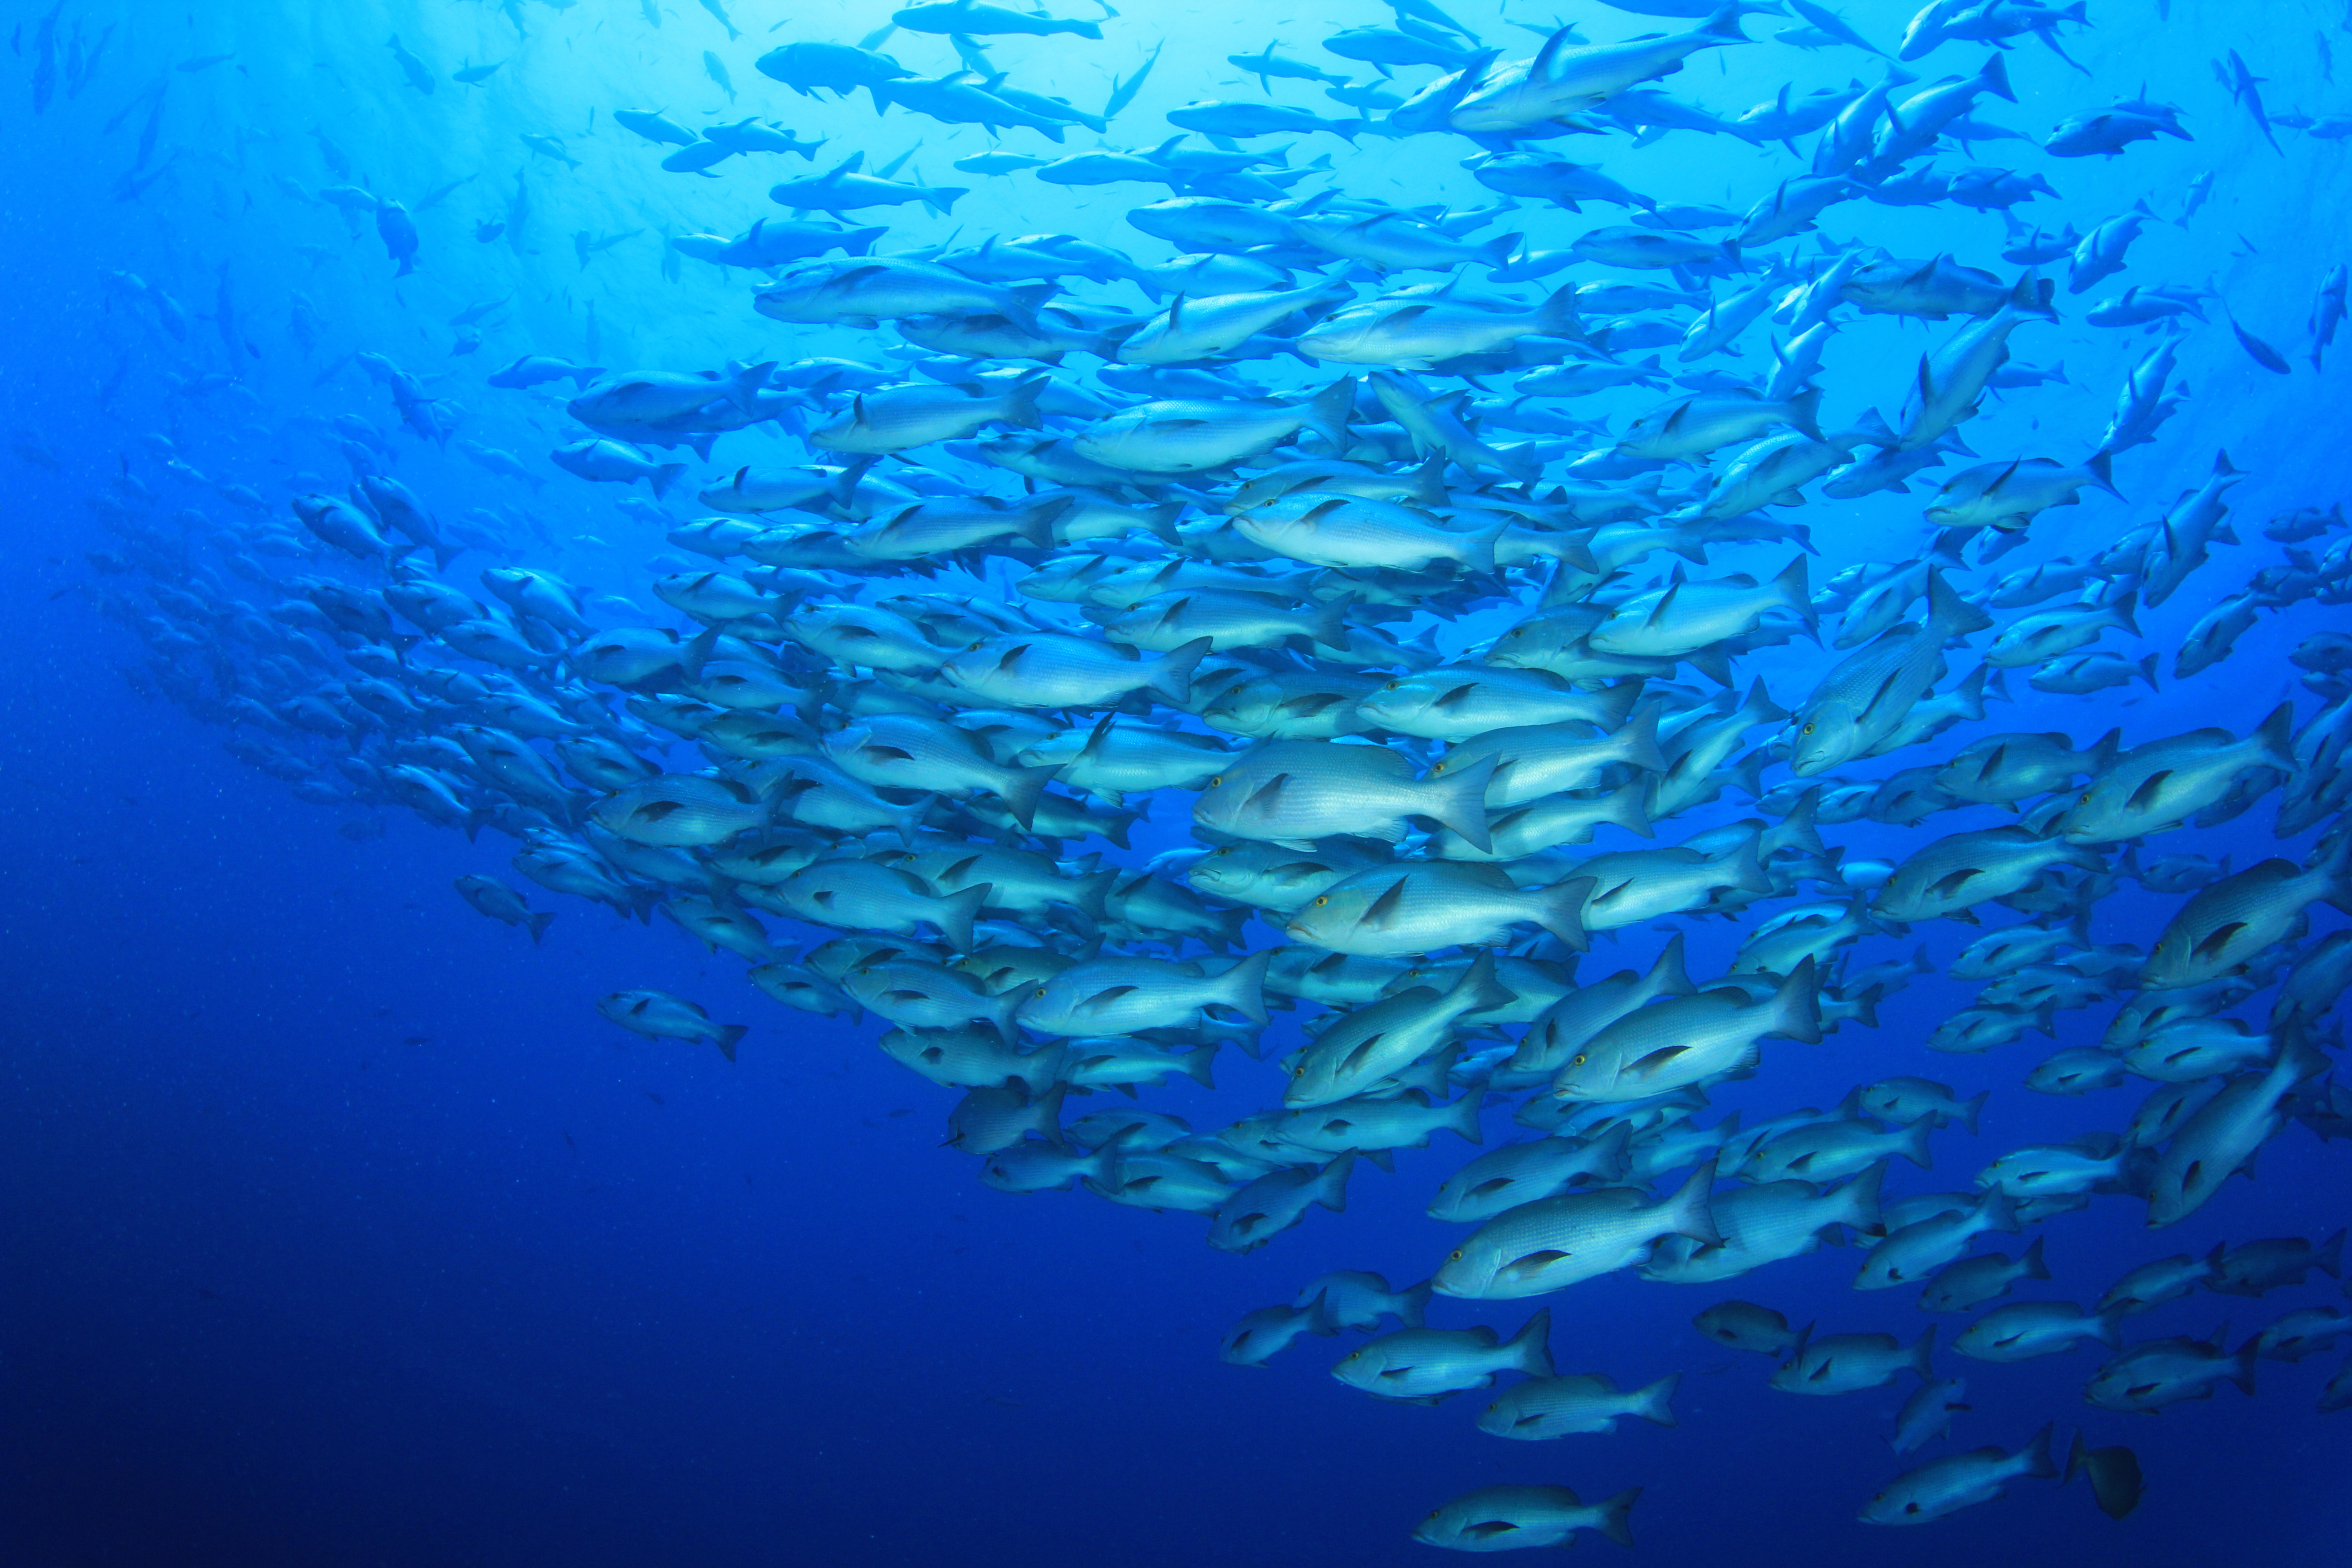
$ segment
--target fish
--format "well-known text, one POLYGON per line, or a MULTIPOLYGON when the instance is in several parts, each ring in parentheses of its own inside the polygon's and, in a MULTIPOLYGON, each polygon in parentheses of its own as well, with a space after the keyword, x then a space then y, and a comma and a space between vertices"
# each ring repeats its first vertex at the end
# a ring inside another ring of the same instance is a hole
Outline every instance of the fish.
POLYGON ((1643 1489, 1629 1489, 1594 1504, 1584 1504, 1572 1489, 1555 1486, 1499 1486, 1478 1489, 1457 1497, 1424 1517, 1413 1531, 1413 1540, 1449 1550, 1486 1552, 1572 1544, 1579 1531, 1593 1530, 1621 1545, 1633 1545, 1629 1515, 1643 1489))
POLYGON ((614 993, 598 1001, 598 1011, 607 1019, 646 1037, 656 1039, 711 1040, 730 1062, 736 1060, 738 1044, 748 1032, 747 1025, 714 1025, 706 1010, 696 1004, 658 990, 640 989, 614 993))
POLYGON ((1884 1386, 1906 1370, 1916 1373, 1924 1384, 1932 1382, 1931 1362, 1937 1330, 1932 1324, 1907 1348, 1894 1336, 1881 1333, 1832 1335, 1807 1339, 1771 1376, 1770 1386, 1782 1392, 1817 1396, 1835 1395, 1884 1386))
POLYGON ((1467 1331, 1408 1328, 1379 1338, 1350 1352, 1333 1367, 1331 1375, 1345 1384, 1383 1399, 1436 1404, 1457 1393, 1493 1386, 1497 1376, 1513 1371, 1545 1379, 1553 1373, 1548 1343, 1550 1318, 1549 1309, 1538 1309, 1517 1334, 1500 1342, 1494 1330, 1481 1327, 1467 1331))
POLYGON ((1612 1187, 1559 1195, 1520 1205, 1487 1222, 1452 1252, 1432 1279, 1439 1294, 1477 1300, 1507 1300, 1544 1294, 1644 1260, 1657 1239, 1682 1235, 1709 1246, 1722 1241, 1709 1215, 1707 1197, 1716 1177, 1715 1161, 1709 1158, 1670 1197, 1654 1200, 1643 1189, 1612 1187))
POLYGON ((1999 1500, 2009 1481, 2021 1478, 2057 1479, 2061 1474, 2050 1453, 2053 1428, 2046 1425, 2026 1447, 2012 1455, 1996 1447, 1987 1447, 1934 1461, 1906 1473, 1874 1496, 1857 1516, 1865 1523, 1886 1525, 1925 1524, 1964 1508, 1999 1500))
POLYGON ((1476 1421, 1481 1431, 1516 1440, 1543 1440, 1576 1434, 1604 1434, 1614 1431, 1618 1421, 1632 1415, 1659 1426, 1676 1426, 1670 1403, 1683 1375, 1676 1372, 1633 1392, 1620 1392, 1612 1379, 1597 1374, 1538 1377, 1516 1384, 1481 1411, 1476 1421))
MULTIPOLYGON (((1129 9, 913 3, 838 43, 787 20, 752 50, 722 0, 703 0, 724 45, 642 3, 626 95, 564 90, 511 0, 518 49, 448 70, 370 33, 314 60, 368 110, 331 132, 248 104, 240 135, 298 164, 226 183, 163 142, 248 55, 172 56, 90 128, 133 152, 100 185, 157 233, 292 235, 235 264, 169 245, 58 298, 79 350, 11 442, 56 541, 27 564, 55 598, 42 700, 82 710, 81 676, 119 668, 164 765, 192 732, 220 739, 256 855, 329 823, 359 845, 436 826, 460 897, 539 943, 571 899, 692 938, 698 998, 591 987, 625 1028, 734 1050, 772 1001, 802 1047, 774 1092, 822 1109, 832 1045, 868 1039, 938 1100, 949 1165, 989 1188, 1197 1218, 1213 1250, 1317 1256, 1217 1340, 1235 1366, 1345 1332, 1341 1381, 1418 1401, 1476 1390, 1481 1429, 1524 1441, 1670 1424, 1715 1365, 1550 1356, 1428 1304, 1537 1297, 1612 1273, 1630 1291, 1756 1277, 1692 1322, 1710 1344, 1772 1356, 1776 1389, 1885 1389, 1897 1454, 1946 1438, 1969 1392, 1914 1334, 1819 1334, 1796 1258, 1838 1247, 1861 1289, 1915 1289, 1958 1354, 2022 1363, 2099 1342, 2097 1373, 2020 1364, 2016 1390, 2140 1414, 2339 1342, 2332 1229, 2230 1180, 2300 1121, 2302 1176, 2352 1136, 2352 1093, 2327 1075, 2352 957, 2344 881, 2352 765, 2352 530, 2317 468, 2231 461, 2227 431, 2297 427, 2345 321, 2345 268, 2254 195, 2307 185, 2346 117, 2281 101, 2281 47, 2333 68, 2326 43, 2251 16, 2128 36, 2076 5, 1933 0, 1906 25, 1811 0, 1628 0, 1485 38, 1432 0, 1395 0, 1305 36, 1275 17, 1157 68, 1169 28, 1129 9), (1359 1209, 1412 1205, 1454 1231, 1428 1282, 1392 1289, 1335 1221, 1360 1162, 1359 1209), (2246 126, 2107 82, 2122 40, 2158 69, 2194 37, 2246 126), (2193 1297, 2294 1291, 2248 1334, 2121 1344, 2128 1320, 2193 1297), (467 96, 465 170, 401 174, 454 135, 436 82, 487 88, 513 62, 546 102, 467 96), (2178 1257, 2112 1249, 2120 1230, 2180 1226, 2229 1190, 2239 1205, 2178 1257), (814 118, 716 110, 745 60, 814 118), (667 215, 545 219, 552 163, 581 201, 667 215), (2112 1288, 2045 1301, 2032 1285, 2105 1256, 2112 1288), (2226 143, 2258 134, 2283 162, 2258 191, 2226 143)), ((1623 1536, 1630 1501, 1490 1487, 1427 1513, 1417 1538, 1453 1551, 1623 1536)), ((2049 1469, 2050 1434, 2020 1450, 1944 1451, 1863 1510, 1874 1522, 1937 1519, 2049 1469)), ((83 93, 121 29, 52 7, 18 30, 35 114, 83 93)), ((2070 1463, 2118 1517, 2137 1503, 2137 1460, 2078 1438, 2070 1463)), ((1378 1470, 1291 1499, 1298 1531, 1362 1487, 1423 1484, 1378 1470)), ((63 264, 88 259, 72 212, 27 211, 63 264)), ((579 87, 612 63, 593 27, 572 40, 579 87)), ((1810 1471, 1790 1508, 1862 1489, 1810 1471)), ((1756 1412, 1701 1399, 1735 1447, 1756 1412)))

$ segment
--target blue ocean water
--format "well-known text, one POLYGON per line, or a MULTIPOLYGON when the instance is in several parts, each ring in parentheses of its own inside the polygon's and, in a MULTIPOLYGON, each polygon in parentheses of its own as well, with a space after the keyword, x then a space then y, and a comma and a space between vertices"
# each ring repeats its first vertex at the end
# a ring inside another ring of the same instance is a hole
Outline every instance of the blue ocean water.
MULTIPOLYGON (((755 62, 802 40, 853 43, 892 20, 882 5, 74 2, 5 22, 7 428, 0 1545, 11 1563, 1436 1562, 1414 1524, 1475 1487, 1563 1485, 1592 1500, 1641 1487, 1634 1551, 1654 1561, 2048 1564, 2334 1561, 2350 1428, 2314 1408, 2342 1352, 2263 1363, 2252 1397, 2228 1385, 2158 1416, 2084 1402, 2098 1346, 1993 1365, 1938 1349, 1969 1405, 1948 1440, 1899 1458, 1888 1447, 1905 1375, 1886 1387, 1819 1400, 1766 1387, 1769 1361, 1709 1343, 1690 1324, 1729 1297, 1830 1332, 1894 1332, 1965 1321, 1849 1285, 1869 1237, 1708 1286, 1613 1273, 1526 1302, 1437 1300, 1432 1325, 1512 1332, 1537 1306, 1560 1373, 1681 1373, 1672 1429, 1635 1421, 1609 1436, 1507 1444, 1475 1430, 1468 1392, 1433 1409, 1370 1399, 1324 1374, 1361 1336, 1303 1338, 1264 1368, 1220 1363, 1218 1345, 1244 1315, 1334 1269, 1377 1269, 1396 1286, 1424 1279, 1464 1228, 1427 1218, 1428 1194, 1475 1152, 1450 1131, 1237 1257, 1202 1246, 1202 1219, 1100 1202, 1087 1190, 1020 1195, 940 1142, 960 1091, 926 1082, 875 1047, 880 1021, 796 1012, 659 914, 647 924, 530 885, 510 827, 468 836, 407 811, 333 764, 398 726, 269 735, 333 804, 225 750, 221 660, 249 678, 266 655, 225 627, 233 599, 266 616, 305 573, 380 589, 382 566, 340 555, 294 521, 289 501, 352 485, 345 442, 424 498, 467 550, 440 574, 462 593, 486 566, 522 563, 588 592, 591 619, 698 629, 646 584, 717 563, 681 551, 697 492, 744 466, 831 461, 802 436, 848 405, 648 454, 686 474, 666 495, 572 475, 547 455, 588 434, 569 384, 496 388, 488 374, 524 354, 674 373, 773 360, 906 363, 887 326, 783 324, 752 309, 769 268, 722 268, 670 243, 787 216, 765 195, 862 152, 866 170, 962 186, 951 212, 914 203, 849 214, 887 224, 876 250, 1060 232, 1159 264, 1177 248, 1126 220, 1172 191, 1061 184, 954 162, 989 149, 980 127, 798 93, 755 62), (2081 1480, 2011 1482, 2008 1497, 1893 1534, 1855 1521, 1877 1489, 1927 1458, 2021 1446, 2129 1446, 2145 1500, 2111 1521, 2081 1480), (826 141, 682 174, 614 110, 658 110, 690 130, 761 116, 826 141), (751 1026, 736 1057, 623 1033, 599 997, 652 988, 751 1026), (556 921, 536 944, 450 891, 468 873, 516 885, 556 921), (399 275, 374 217, 320 195, 336 187, 414 210, 415 267, 399 275), (376 355, 423 389, 454 437, 405 426, 376 355)), ((1964 593, 2052 559, 2089 560, 2206 481, 2219 450, 2247 475, 2227 496, 2239 542, 2099 647, 2162 657, 2155 689, 2033 690, 1911 749, 1837 770, 1849 782, 1941 761, 1982 735, 2121 729, 2127 745, 2215 725, 2242 735, 2281 701, 2311 726, 2342 695, 2288 658, 2347 625, 2336 588, 2271 593, 2224 660, 2173 674, 2189 629, 2267 568, 2289 565, 2271 519, 2343 500, 2346 374, 2312 343, 2347 254, 2342 5, 2105 3, 2001 50, 2015 103, 1980 100, 1990 128, 1900 173, 1996 166, 2045 177, 2054 192, 2016 208, 2026 228, 2085 231, 2147 202, 2127 268, 2077 295, 2065 261, 2023 266, 2000 212, 1859 198, 1675 279, 1678 309, 1587 311, 1612 362, 1769 377, 1770 321, 1736 355, 1677 362, 1682 327, 1785 265, 1790 288, 1858 245, 2056 282, 2058 321, 2021 326, 2011 347, 2064 379, 1994 395, 1968 447, 1906 491, 1774 509, 1810 531, 1811 584, 1928 546, 1919 509, 1949 473, 1990 458, 2082 460, 2101 445, 2119 388, 2179 329, 2173 391, 2187 394, 2150 442, 2116 450, 2116 497, 2091 490, 1951 574, 1964 593), (2189 139, 2058 159, 2039 143, 2070 116, 2141 99, 2178 107, 2189 139), (2097 327, 2084 314, 2112 294, 2179 286, 2194 310, 2152 326, 2097 327)), ((1932 1171, 1896 1163, 1889 1194, 1952 1192, 2006 1150, 2121 1130, 2150 1087, 2051 1097, 2021 1085, 2051 1050, 2095 1045, 2128 990, 1981 1056, 1924 1043, 1976 984, 1941 971, 1979 931, 1953 921, 1865 936, 1855 968, 1926 947, 1935 972, 1814 1045, 1768 1041, 1762 1072, 1706 1089, 1752 1123, 1902 1073, 1992 1093, 1979 1131, 1935 1134, 1932 1171)), ((978 42, 1010 85, 1089 110, 1157 62, 1101 138, 1076 123, 995 143, 1035 157, 1157 147, 1196 100, 1356 110, 1276 79, 1269 92, 1227 57, 1279 41, 1285 56, 1370 82, 1362 60, 1319 47, 1344 29, 1428 20, 1367 4, 1061 8, 1101 38, 986 34, 978 42)), ((2032 1226, 2055 1278, 2018 1293, 2088 1304, 2137 1264, 2263 1237, 2320 1238, 2347 1224, 2347 1165, 2305 1119, 2270 1139, 2242 1179, 2177 1225, 2152 1231, 2130 1192, 2032 1226)), ((1747 212, 1805 173, 1821 132, 1760 142, 1596 119, 1593 132, 1527 143, 1656 201, 1747 212)), ((1461 212, 1496 202, 1458 132, 1247 136, 1347 200, 1461 212)), ((1727 119, 1880 79, 1885 61, 1751 6, 1743 45, 1649 83, 1727 119)), ((1533 443, 1538 490, 1681 392, 1661 381, 1516 409, 1512 380, 1544 363, 1410 370, 1428 390, 1506 395, 1481 434, 1533 443), (1571 435, 1509 422, 1547 408, 1591 424, 1571 435)), ((1919 358, 1969 323, 1840 312, 1818 385, 1832 434, 1870 411, 1900 428, 1919 358)), ((1446 8, 1507 63, 1571 23, 1589 40, 1694 28, 1703 6, 1446 8)), ((1263 1062, 1228 1048, 1210 1089, 1176 1077, 1136 1101, 1207 1131, 1276 1104, 1298 1013, 1276 1013, 1263 1062)), ((1733 918, 1689 912, 1599 936, 1579 973, 1646 968, 1675 928, 1704 984, 1762 915, 1834 890, 1792 886, 1733 918)), ((2233 1347, 2290 1310, 2343 1303, 2319 1272, 2253 1301, 2205 1290, 2125 1321, 2125 1341, 2212 1334, 2233 1347)), ((2316 856, 2335 816, 2274 834, 2279 795, 2139 852, 2316 856)), ((1850 865, 2020 819, 2000 806, 1955 806, 1913 826, 1864 819, 1823 828, 1850 865)), ((1527 199, 1470 232, 1556 249, 1637 209, 1527 199)), ((2152 948, 2184 897, 2121 879, 2091 910, 2098 943, 2152 948)), ((1794 709, 1834 657, 1807 640, 1740 653, 1740 678, 1794 709)), ((1440 640, 1450 658, 1536 607, 1546 574, 1523 567, 1440 640)), ((1013 602, 1040 552, 883 589, 1013 602)), ((1022 493, 966 450, 930 447, 880 468, 935 475, 940 492, 1022 493)), ((1303 357, 1210 363, 1260 388, 1309 390, 1370 370, 1303 357)), ((1442 272, 1282 258, 1298 282, 1345 281, 1357 300, 1442 272)), ((1123 866, 1188 843, 1190 791, 1162 790, 1123 866)), ((925 78, 960 64, 950 37, 907 26, 874 46, 925 78)), ((1780 539, 1711 544, 1693 577, 1779 571, 1780 539)), ((1660 845, 1758 814, 1741 785, 1658 831, 1660 845)), ((1562 282, 1666 284, 1587 258, 1515 292, 1528 308, 1562 282)), ((1853 0, 1836 14, 1891 54, 1909 6, 1853 0)), ((1135 286, 1069 279, 1068 299, 1099 312, 1150 316, 1135 286)), ((1902 68, 1929 86, 1992 53, 1963 37, 1902 68)), ((1116 406, 1139 401, 1076 351, 1054 373, 1116 406)), ((1668 554, 1640 560, 1603 599, 1664 582, 1668 554)), ((318 680, 351 681, 331 636, 308 638, 318 680)), ((1531 1135, 1492 1096, 1485 1147, 1531 1135)), ((1445 74, 1437 63, 1393 67, 1400 97, 1445 74)), ((772 934, 812 947, 835 933, 778 919, 772 934)), ((2321 902, 2292 955, 2346 920, 2321 902)), ((417 667, 487 669, 428 641, 417 667)))

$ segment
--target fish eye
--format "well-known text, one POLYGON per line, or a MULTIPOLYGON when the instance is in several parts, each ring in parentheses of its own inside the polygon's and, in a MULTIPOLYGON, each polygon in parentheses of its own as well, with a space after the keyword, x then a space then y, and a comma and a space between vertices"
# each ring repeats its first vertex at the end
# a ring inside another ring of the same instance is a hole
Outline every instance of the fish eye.
POLYGON ((1043 999, 1046 994, 1046 989, 1041 986, 1036 989, 1034 994, 1036 998, 1043 999))
POLYGON ((1580 1066, 1585 1064, 1588 1058, 1586 1055, 1580 1054, 1572 1058, 1571 1066, 1580 1066))
POLYGON ((1447 765, 1443 760, 1433 765, 1431 769, 1431 777, 1443 773, 1447 765))
POLYGON ((1393 690, 1400 689, 1401 681, 1391 680, 1385 683, 1383 689, 1393 690))
POLYGON ((1815 731, 1816 725, 1810 721, 1803 725, 1801 733, 1811 736, 1815 731))
POLYGON ((1314 900, 1315 907, 1324 907, 1329 902, 1328 896, 1318 896, 1314 900))
POLYGON ((1209 782, 1209 787, 1213 788, 1220 786, 1223 783, 1221 774, 1220 776, 1213 776, 1209 782))
POLYGON ((1455 1262, 1461 1261, 1464 1257, 1464 1251, 1458 1248, 1452 1251, 1449 1256, 1449 1261, 1455 1262))

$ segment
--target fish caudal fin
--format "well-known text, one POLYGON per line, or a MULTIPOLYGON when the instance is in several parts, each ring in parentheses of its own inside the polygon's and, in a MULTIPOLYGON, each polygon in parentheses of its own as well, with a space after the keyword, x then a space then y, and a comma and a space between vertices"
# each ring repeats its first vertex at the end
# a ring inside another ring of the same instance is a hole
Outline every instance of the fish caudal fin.
POLYGON ((1521 1330, 1502 1348, 1509 1353, 1511 1367, 1532 1377, 1548 1378, 1555 1375, 1555 1366, 1549 1349, 1550 1314, 1548 1308, 1541 1308, 1532 1314, 1521 1330))

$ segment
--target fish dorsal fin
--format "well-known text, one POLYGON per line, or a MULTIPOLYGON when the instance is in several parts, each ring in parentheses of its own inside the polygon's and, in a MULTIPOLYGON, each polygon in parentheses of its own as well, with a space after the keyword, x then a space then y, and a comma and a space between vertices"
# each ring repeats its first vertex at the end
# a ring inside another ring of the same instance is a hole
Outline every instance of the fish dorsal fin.
POLYGON ((820 183, 830 182, 850 174, 856 173, 863 168, 865 153, 861 150, 852 153, 839 163, 820 177, 820 183))

